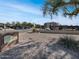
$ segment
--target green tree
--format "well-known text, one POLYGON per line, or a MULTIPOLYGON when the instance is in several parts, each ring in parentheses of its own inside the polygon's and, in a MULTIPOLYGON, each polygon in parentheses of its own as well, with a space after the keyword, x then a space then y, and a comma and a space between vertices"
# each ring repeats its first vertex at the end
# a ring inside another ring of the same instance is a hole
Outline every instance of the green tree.
POLYGON ((27 22, 22 22, 22 26, 25 26, 23 27, 27 26, 27 22))
POLYGON ((36 24, 36 28, 40 28, 41 26, 42 25, 36 24))
POLYGON ((21 26, 21 23, 20 22, 16 22, 16 26, 21 26))
POLYGON ((4 25, 8 26, 12 25, 8 22, 4 25))
POLYGON ((32 27, 33 27, 33 24, 31 23, 27 23, 27 26, 32 27))
POLYGON ((67 16, 71 17, 75 15, 76 17, 79 13, 79 0, 46 0, 43 8, 43 12, 44 16, 48 14, 52 17, 53 13, 55 15, 57 15, 59 11, 62 11, 62 14, 66 17, 67 16))
POLYGON ((12 26, 15 26, 17 24, 14 22, 12 22, 12 26))

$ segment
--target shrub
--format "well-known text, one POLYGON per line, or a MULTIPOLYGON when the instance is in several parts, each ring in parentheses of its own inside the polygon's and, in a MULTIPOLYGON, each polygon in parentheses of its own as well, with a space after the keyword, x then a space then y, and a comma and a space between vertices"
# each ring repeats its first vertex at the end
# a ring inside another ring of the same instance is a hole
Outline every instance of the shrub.
POLYGON ((33 28, 32 32, 35 32, 36 30, 37 29, 33 28))
POLYGON ((66 48, 71 49, 77 51, 75 50, 79 50, 79 41, 76 41, 74 37, 70 36, 63 36, 65 37, 60 37, 58 42, 59 44, 64 46, 66 48))

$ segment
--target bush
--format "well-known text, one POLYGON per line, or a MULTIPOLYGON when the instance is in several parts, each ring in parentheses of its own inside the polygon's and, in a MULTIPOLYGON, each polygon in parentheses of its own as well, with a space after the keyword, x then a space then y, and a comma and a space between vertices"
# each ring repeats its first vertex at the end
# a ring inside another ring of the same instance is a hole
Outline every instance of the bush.
POLYGON ((34 28, 33 27, 32 32, 35 32, 37 30, 34 28))
POLYGON ((58 38, 60 39, 58 43, 61 45, 62 45, 66 48, 71 49, 77 51, 75 50, 79 50, 79 41, 76 41, 74 37, 70 36, 66 36, 58 38))

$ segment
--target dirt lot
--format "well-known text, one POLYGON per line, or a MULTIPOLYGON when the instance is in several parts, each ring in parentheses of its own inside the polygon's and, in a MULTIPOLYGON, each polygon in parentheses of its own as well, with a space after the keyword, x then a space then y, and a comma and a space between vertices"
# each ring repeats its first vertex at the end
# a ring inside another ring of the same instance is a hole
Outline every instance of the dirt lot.
POLYGON ((46 33, 31 33, 23 32, 19 34, 19 42, 27 42, 28 40, 32 40, 40 42, 47 42, 54 38, 58 39, 59 37, 66 36, 72 36, 77 40, 79 40, 79 35, 75 35, 63 34, 58 34, 46 33))
MULTIPOLYGON (((53 34, 39 33, 31 33, 21 32, 19 35, 19 43, 13 48, 9 50, 2 53, 0 53, 0 59, 79 59, 79 52, 75 52, 72 50, 65 48, 61 45, 57 44, 57 42, 58 38, 66 34, 53 34)), ((71 35, 69 36, 74 36, 76 40, 77 39, 78 41, 79 35, 71 35)))

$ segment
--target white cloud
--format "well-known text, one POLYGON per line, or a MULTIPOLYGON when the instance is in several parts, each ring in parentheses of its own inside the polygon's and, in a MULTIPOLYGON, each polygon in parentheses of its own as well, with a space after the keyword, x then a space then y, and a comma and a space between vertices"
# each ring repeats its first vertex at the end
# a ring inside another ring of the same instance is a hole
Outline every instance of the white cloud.
MULTIPOLYGON (((39 9, 36 7, 30 5, 26 5, 16 4, 4 3, 3 6, 5 6, 9 8, 14 9, 18 11, 28 13, 38 15, 42 15, 42 11, 41 11, 39 7, 39 9)), ((1 5, 1 4, 0 3, 0 5, 1 5)))
MULTIPOLYGON (((40 10, 40 8, 36 7, 35 6, 29 5, 26 4, 26 5, 23 5, 23 4, 13 4, 13 3, 6 3, 6 2, 2 3, 0 2, 0 22, 8 21, 11 22, 11 21, 28 21, 28 22, 35 22, 36 23, 42 24, 46 22, 48 22, 52 20, 48 16, 46 18, 43 18, 43 16, 42 16, 42 11, 40 10), (2 12, 2 11, 4 11, 2 12), (2 8, 1 8, 2 7, 2 8), (6 9, 5 9, 6 8, 6 9), (3 9, 4 9, 4 10, 3 9), (10 10, 10 11, 9 11, 10 10)), ((69 18, 65 18, 61 16, 56 16, 56 17, 54 17, 52 21, 55 21, 61 24, 68 24, 69 25, 75 24, 76 25, 76 24, 79 24, 79 20, 78 19, 79 19, 79 17, 73 19, 73 20, 70 20, 69 18), (75 20, 76 19, 76 20, 75 20)))

